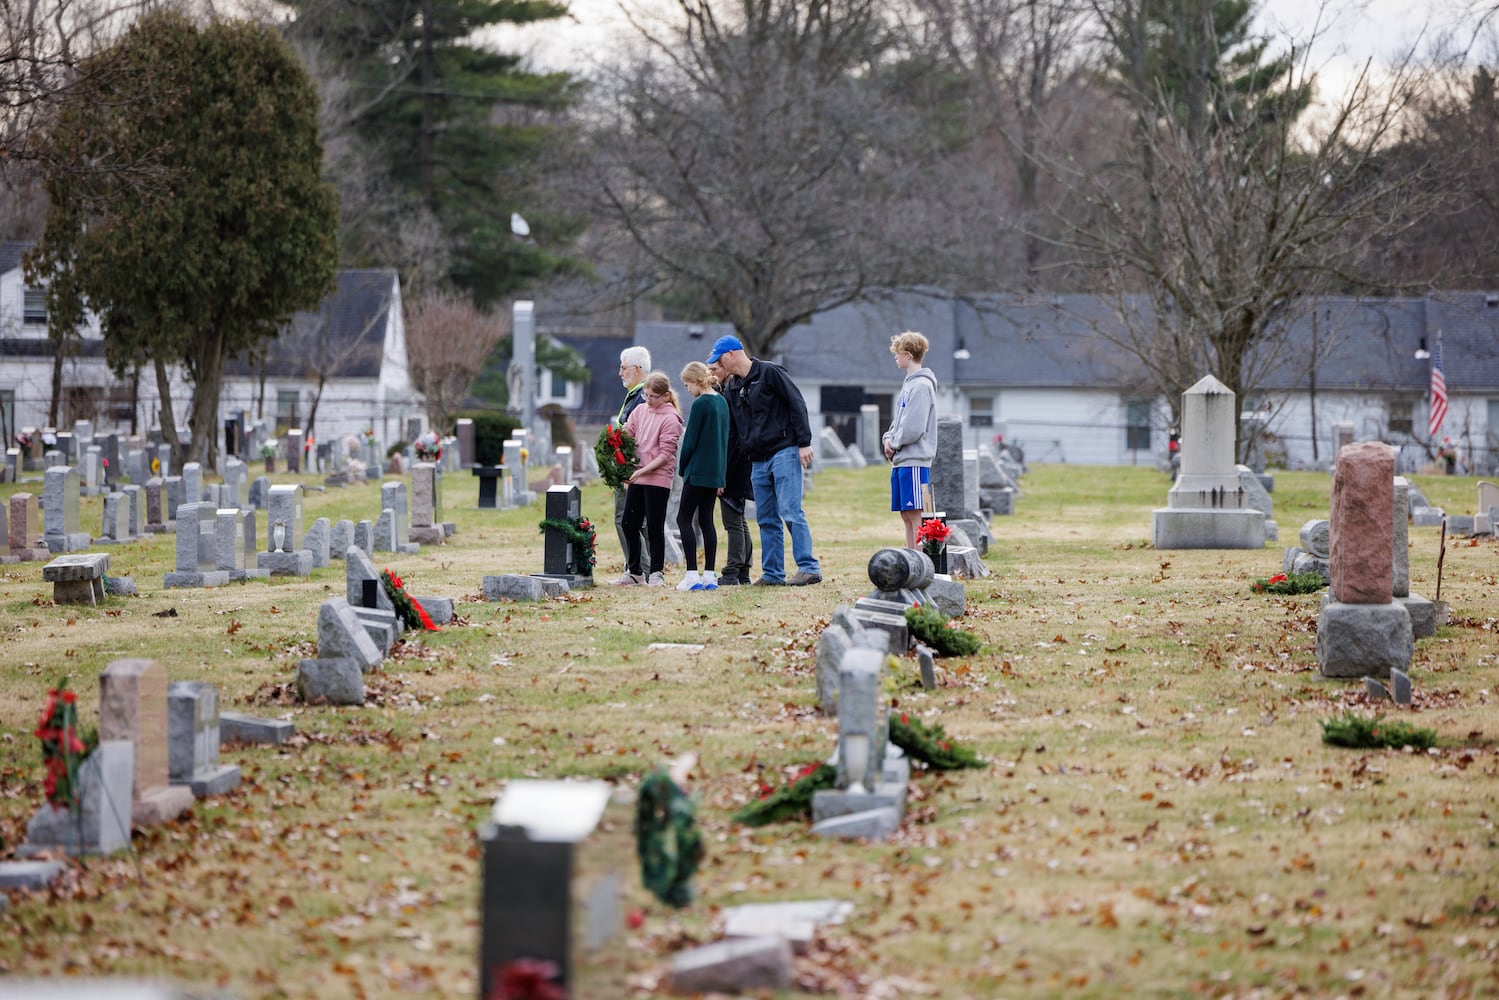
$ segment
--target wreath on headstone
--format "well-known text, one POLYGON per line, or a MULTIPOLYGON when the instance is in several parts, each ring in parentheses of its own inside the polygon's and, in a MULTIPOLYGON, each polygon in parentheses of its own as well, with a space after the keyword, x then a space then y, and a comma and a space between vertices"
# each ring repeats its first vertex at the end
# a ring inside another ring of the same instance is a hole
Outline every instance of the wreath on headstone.
POLYGON ((549 528, 562 532, 572 546, 572 557, 569 564, 569 570, 572 574, 591 577, 596 560, 596 531, 589 518, 581 517, 575 518, 547 518, 539 522, 538 526, 543 535, 549 528))
POLYGON ((76 693, 68 688, 68 680, 64 676, 49 693, 34 734, 40 741, 45 770, 44 789, 48 802, 58 809, 66 809, 76 814, 81 806, 79 771, 81 764, 98 743, 97 732, 80 733, 76 705, 76 693))
POLYGON ((828 763, 806 765, 790 782, 777 787, 761 783, 761 796, 737 810, 732 816, 735 821, 748 826, 761 826, 808 814, 815 791, 834 788, 836 781, 837 769, 828 763))
POLYGON ((929 726, 903 713, 888 720, 888 738, 909 757, 923 762, 934 770, 947 770, 986 767, 986 763, 969 748, 960 745, 947 734, 940 723, 934 722, 929 726))
POLYGON ((440 630, 418 602, 405 591, 402 580, 387 569, 382 569, 380 576, 385 592, 391 600, 397 615, 403 623, 403 627, 409 629, 420 628, 433 631, 440 630))
POLYGON ((696 825, 694 804, 663 769, 655 768, 643 781, 638 793, 635 832, 643 884, 662 902, 680 908, 690 904, 693 895, 690 880, 705 854, 701 833, 696 825))
POLYGON ((1268 578, 1258 578, 1251 583, 1251 591, 1258 593, 1267 593, 1281 595, 1296 595, 1316 592, 1327 586, 1327 581, 1319 572, 1277 574, 1268 578))
POLYGON ((904 612, 909 630, 916 640, 932 648, 938 656, 967 656, 978 652, 982 645, 981 640, 974 633, 954 628, 947 624, 947 616, 934 606, 913 605, 904 612))
POLYGON ((624 489, 627 481, 639 465, 636 443, 632 435, 623 428, 607 424, 601 430, 595 448, 595 454, 601 477, 612 490, 618 491, 624 489))

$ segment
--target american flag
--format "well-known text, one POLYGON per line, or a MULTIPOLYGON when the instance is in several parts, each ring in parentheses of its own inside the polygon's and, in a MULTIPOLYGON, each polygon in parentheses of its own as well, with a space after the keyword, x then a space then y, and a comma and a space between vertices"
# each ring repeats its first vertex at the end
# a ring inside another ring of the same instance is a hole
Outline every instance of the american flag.
POLYGON ((1439 334, 1431 360, 1430 404, 1429 415, 1429 436, 1435 438, 1441 427, 1448 409, 1448 400, 1446 382, 1442 364, 1441 341, 1439 334))

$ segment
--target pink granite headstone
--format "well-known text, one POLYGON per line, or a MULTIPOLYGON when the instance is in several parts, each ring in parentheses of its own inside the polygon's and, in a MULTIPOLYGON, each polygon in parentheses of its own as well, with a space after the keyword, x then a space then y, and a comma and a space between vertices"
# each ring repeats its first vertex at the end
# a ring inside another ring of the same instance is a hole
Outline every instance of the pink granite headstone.
POLYGON ((1391 447, 1381 442, 1359 442, 1339 449, 1331 488, 1329 562, 1333 600, 1349 604, 1389 604, 1393 598, 1393 525, 1392 521, 1394 457, 1391 447))
POLYGON ((176 817, 192 805, 194 796, 188 787, 170 785, 169 762, 169 711, 166 673, 154 660, 128 659, 112 661, 100 676, 100 719, 99 734, 101 740, 126 740, 134 744, 134 789, 131 818, 140 826, 156 825, 176 817))

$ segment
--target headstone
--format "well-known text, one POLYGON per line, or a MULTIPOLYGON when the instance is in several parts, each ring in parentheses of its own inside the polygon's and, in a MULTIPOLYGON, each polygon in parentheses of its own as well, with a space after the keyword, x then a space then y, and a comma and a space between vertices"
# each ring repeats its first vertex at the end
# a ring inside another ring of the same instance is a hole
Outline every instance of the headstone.
POLYGON ((164 476, 163 480, 165 491, 167 512, 175 518, 175 512, 184 502, 201 502, 201 497, 187 497, 181 476, 164 476))
POLYGON ((964 458, 964 429, 961 419, 940 416, 937 422, 937 446, 931 469, 931 486, 936 510, 944 511, 952 518, 980 518, 979 510, 969 507, 970 492, 965 481, 968 471, 964 458))
POLYGON ((193 796, 190 789, 170 786, 169 766, 167 679, 164 671, 154 660, 123 659, 111 662, 100 676, 100 740, 126 740, 134 745, 134 786, 131 815, 134 823, 143 826, 156 825, 176 817, 192 806, 193 796))
POLYGON ((101 456, 103 468, 103 478, 105 485, 113 488, 126 474, 122 461, 119 438, 118 434, 111 433, 104 436, 101 440, 102 451, 101 456))
POLYGON ((175 510, 175 508, 165 508, 164 481, 159 477, 151 477, 145 483, 145 532, 151 534, 157 534, 172 529, 163 516, 163 510, 175 510))
POLYGON ((878 406, 874 404, 864 404, 860 406, 858 421, 857 444, 867 462, 871 464, 878 464, 884 461, 883 445, 878 406))
POLYGON ((175 571, 164 575, 163 585, 165 589, 222 586, 229 582, 229 572, 217 570, 217 506, 207 502, 180 505, 175 521, 176 558, 175 571))
POLYGON ((63 464, 73 464, 80 458, 78 447, 73 434, 69 432, 59 432, 56 436, 56 449, 63 457, 63 464))
POLYGON ((497 601, 508 600, 520 602, 530 602, 559 597, 569 592, 570 588, 566 580, 536 575, 501 574, 484 576, 480 584, 485 601, 497 601))
POLYGON ((1394 456, 1391 447, 1377 441, 1346 446, 1336 457, 1332 485, 1329 541, 1331 586, 1330 599, 1321 607, 1316 638, 1316 653, 1322 674, 1329 677, 1390 676, 1391 668, 1408 669, 1413 651, 1413 633, 1410 615, 1405 606, 1393 600, 1393 560, 1394 456))
MULTIPOLYGON (((565 580, 571 589, 591 588, 593 580, 591 567, 582 565, 583 555, 561 529, 548 527, 545 532, 542 576, 565 580)), ((576 485, 557 485, 549 488, 545 495, 545 519, 561 521, 576 520, 581 517, 581 492, 576 485)))
POLYGON ((284 439, 287 462, 287 473, 294 474, 302 472, 304 432, 300 429, 293 428, 287 431, 284 439))
POLYGON ((1343 447, 1355 443, 1355 428, 1352 423, 1342 422, 1332 424, 1333 448, 1333 454, 1335 458, 1343 447))
POLYGON ((249 508, 249 480, 248 467, 243 461, 236 457, 232 457, 225 460, 224 471, 224 484, 229 490, 232 502, 225 505, 245 508, 249 508))
POLYGON ((142 515, 144 490, 142 486, 132 483, 123 486, 120 491, 125 498, 123 502, 126 509, 126 520, 129 537, 136 537, 142 534, 142 515))
POLYGON ((361 520, 354 525, 353 538, 353 546, 368 554, 374 554, 374 524, 368 520, 361 520))
POLYGON ((475 449, 475 427, 472 418, 459 418, 456 423, 456 429, 458 460, 461 468, 469 468, 476 464, 475 449))
POLYGON ((43 496, 44 545, 54 554, 78 551, 89 548, 91 537, 79 529, 79 496, 80 486, 77 470, 71 466, 58 466, 46 469, 43 496))
POLYGON ((436 511, 438 484, 438 472, 436 464, 419 462, 414 465, 412 471, 411 504, 411 518, 408 540, 419 544, 442 544, 446 537, 436 518, 436 511))
MULTIPOLYGON (((172 449, 169 444, 161 443, 156 446, 156 452, 155 456, 157 463, 155 474, 163 478, 173 475, 171 462, 172 456, 172 449)), ((168 509, 175 509, 175 506, 168 509)))
POLYGON ((254 512, 239 508, 217 508, 215 516, 215 570, 227 572, 231 581, 268 577, 267 571, 249 567, 249 553, 254 551, 254 512))
POLYGON ((364 703, 365 691, 362 668, 356 661, 346 658, 318 659, 304 659, 299 662, 296 682, 299 695, 304 702, 359 706, 364 703))
POLYGON ((286 742, 295 734, 295 727, 290 721, 252 716, 241 713, 220 712, 219 720, 221 745, 234 743, 279 745, 286 742))
POLYGON ((332 525, 329 543, 329 558, 343 560, 346 551, 354 542, 354 521, 346 519, 341 519, 332 525))
POLYGON ((394 612, 394 605, 384 588, 379 572, 366 554, 355 545, 345 551, 346 579, 346 600, 349 605, 359 607, 373 607, 394 612))
POLYGON ((76 816, 66 809, 57 809, 46 803, 28 824, 25 844, 17 849, 17 856, 26 857, 43 851, 60 849, 71 855, 93 854, 108 855, 129 846, 131 834, 131 799, 135 773, 133 744, 127 740, 100 741, 79 768, 80 813, 76 816))
POLYGON ((9 498, 8 552, 20 562, 50 559, 51 552, 43 541, 43 528, 41 512, 36 495, 25 492, 17 492, 9 498))
POLYGON ((1313 556, 1323 559, 1327 559, 1330 553, 1330 522, 1325 519, 1311 519, 1303 524, 1299 536, 1302 548, 1313 556))
POLYGON ((331 598, 320 606, 318 621, 318 660, 348 660, 357 663, 361 671, 367 673, 379 667, 382 656, 357 616, 350 602, 343 598, 331 598))
POLYGON ((500 501, 503 493, 506 508, 510 505, 508 491, 500 489, 507 469, 503 466, 473 466, 471 472, 479 480, 478 489, 478 509, 498 509, 501 505, 500 501))
POLYGON ((132 483, 142 486, 151 476, 148 454, 144 448, 132 447, 127 450, 126 457, 126 467, 132 483))
POLYGON ((19 448, 11 447, 6 450, 6 472, 5 481, 14 483, 19 481, 20 474, 23 470, 23 465, 19 448))
POLYGON ((481 855, 480 950, 479 983, 494 984, 505 965, 520 959, 551 963, 556 972, 554 985, 561 995, 573 997, 622 997, 629 993, 618 928, 623 897, 623 867, 635 857, 631 808, 613 796, 608 783, 596 782, 512 780, 508 783, 479 834, 481 855))
POLYGON ((195 797, 223 794, 239 786, 241 776, 239 767, 221 764, 219 755, 221 740, 217 689, 207 683, 196 681, 179 681, 168 684, 169 740, 169 776, 173 785, 187 785, 195 797))
POLYGON ((303 487, 299 484, 279 484, 271 487, 268 494, 267 517, 267 549, 257 554, 256 567, 268 570, 272 576, 284 575, 305 576, 311 574, 312 556, 310 552, 298 547, 304 535, 302 517, 303 487))
POLYGON ((1153 511, 1153 544, 1156 549, 1262 549, 1267 535, 1266 516, 1251 505, 1234 461, 1234 435, 1238 417, 1234 392, 1210 374, 1182 394, 1181 472, 1168 493, 1168 506, 1153 511))
POLYGON ((885 655, 872 649, 854 648, 846 652, 839 674, 837 777, 834 789, 814 792, 812 807, 815 834, 823 821, 836 817, 888 808, 904 813, 909 766, 898 750, 888 744, 886 711, 882 688, 885 655))
POLYGON ((202 472, 200 463, 194 462, 187 462, 182 465, 181 476, 183 503, 196 503, 204 500, 202 472))
POLYGON ((124 495, 119 493, 109 493, 103 497, 101 527, 99 536, 95 541, 101 544, 112 544, 130 540, 128 521, 128 508, 124 501, 124 495))
POLYGON ((271 485, 270 479, 265 476, 258 476, 250 483, 247 494, 247 502, 250 507, 256 510, 266 510, 268 496, 271 485))
POLYGON ((790 989, 793 980, 792 945, 779 934, 723 940, 686 949, 673 956, 667 986, 671 992, 680 995, 736 995, 748 993, 768 993, 790 989))
POLYGON ((331 528, 328 517, 318 517, 308 529, 303 539, 301 547, 312 554, 312 568, 322 568, 327 566, 330 560, 331 528))

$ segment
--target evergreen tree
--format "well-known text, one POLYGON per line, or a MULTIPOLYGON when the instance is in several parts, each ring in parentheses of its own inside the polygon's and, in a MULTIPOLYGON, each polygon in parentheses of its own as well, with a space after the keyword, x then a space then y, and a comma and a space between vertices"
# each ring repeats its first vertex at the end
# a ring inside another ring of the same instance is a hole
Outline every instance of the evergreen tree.
MULTIPOLYGON (((210 463, 214 456, 219 392, 225 359, 252 351, 300 309, 314 306, 331 287, 337 263, 337 195, 320 177, 321 151, 316 120, 318 96, 296 55, 272 29, 222 20, 201 28, 179 13, 159 12, 142 17, 103 58, 128 68, 71 91, 48 139, 65 163, 85 157, 133 162, 144 148, 155 151, 171 182, 152 192, 112 198, 108 176, 86 185, 70 172, 47 176, 52 205, 43 239, 27 263, 28 280, 47 283, 50 320, 60 329, 76 326, 86 305, 100 315, 110 361, 118 372, 150 357, 155 366, 167 421, 171 412, 165 366, 180 363, 194 386, 189 457, 210 463)), ((170 441, 176 429, 164 422, 170 441)))

